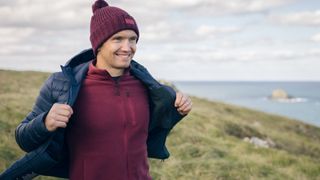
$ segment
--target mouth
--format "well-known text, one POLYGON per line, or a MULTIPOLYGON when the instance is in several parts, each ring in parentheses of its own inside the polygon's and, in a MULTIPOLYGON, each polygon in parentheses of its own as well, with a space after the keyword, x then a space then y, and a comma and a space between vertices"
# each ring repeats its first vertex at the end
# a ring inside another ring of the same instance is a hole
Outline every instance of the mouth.
POLYGON ((115 55, 121 57, 125 58, 129 58, 131 55, 131 53, 115 53, 115 55))

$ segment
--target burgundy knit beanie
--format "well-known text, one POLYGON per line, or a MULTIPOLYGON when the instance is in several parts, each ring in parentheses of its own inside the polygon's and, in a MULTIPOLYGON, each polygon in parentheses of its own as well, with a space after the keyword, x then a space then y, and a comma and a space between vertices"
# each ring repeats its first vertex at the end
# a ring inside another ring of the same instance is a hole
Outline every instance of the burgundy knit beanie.
POLYGON ((139 32, 138 27, 134 18, 125 11, 119 8, 115 7, 109 6, 107 2, 103 0, 96 0, 92 7, 93 14, 91 18, 90 29, 90 39, 94 53, 96 56, 99 47, 113 35, 118 32, 124 30, 132 30, 136 33, 139 39, 139 32))

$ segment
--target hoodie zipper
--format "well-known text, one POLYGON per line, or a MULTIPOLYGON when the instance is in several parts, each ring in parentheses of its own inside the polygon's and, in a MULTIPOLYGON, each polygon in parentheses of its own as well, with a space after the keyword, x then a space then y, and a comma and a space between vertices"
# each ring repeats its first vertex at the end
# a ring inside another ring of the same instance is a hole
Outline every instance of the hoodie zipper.
POLYGON ((115 80, 115 94, 116 96, 120 96, 120 92, 119 83, 119 79, 115 80))
POLYGON ((126 173, 127 179, 130 179, 129 174, 129 162, 128 145, 128 115, 126 110, 127 106, 127 96, 121 96, 120 89, 119 80, 121 79, 116 79, 115 82, 115 95, 118 96, 119 96, 122 109, 121 107, 121 113, 124 115, 123 124, 124 122, 123 127, 124 134, 123 132, 124 149, 126 161, 126 173))
POLYGON ((134 105, 131 98, 130 94, 128 90, 126 90, 126 101, 128 108, 129 118, 130 118, 132 122, 132 126, 135 126, 137 122, 136 121, 134 114, 134 107, 133 107, 134 105))

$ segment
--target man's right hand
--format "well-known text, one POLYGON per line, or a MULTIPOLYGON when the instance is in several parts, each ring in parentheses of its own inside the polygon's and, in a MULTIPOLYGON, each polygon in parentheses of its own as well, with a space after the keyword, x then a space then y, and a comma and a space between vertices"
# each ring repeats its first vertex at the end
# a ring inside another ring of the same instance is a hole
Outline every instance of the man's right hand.
POLYGON ((49 112, 46 117, 45 121, 45 125, 47 129, 47 130, 51 132, 56 130, 58 128, 66 128, 70 118, 73 113, 73 111, 71 107, 69 105, 65 104, 61 104, 55 103, 51 108, 49 112))

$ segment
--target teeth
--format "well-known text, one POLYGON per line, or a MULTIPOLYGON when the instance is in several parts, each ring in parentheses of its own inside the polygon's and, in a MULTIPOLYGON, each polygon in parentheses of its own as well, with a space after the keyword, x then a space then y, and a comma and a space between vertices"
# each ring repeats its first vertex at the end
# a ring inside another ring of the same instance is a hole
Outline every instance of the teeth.
POLYGON ((121 56, 125 56, 129 57, 131 55, 129 54, 117 54, 115 55, 121 56))

